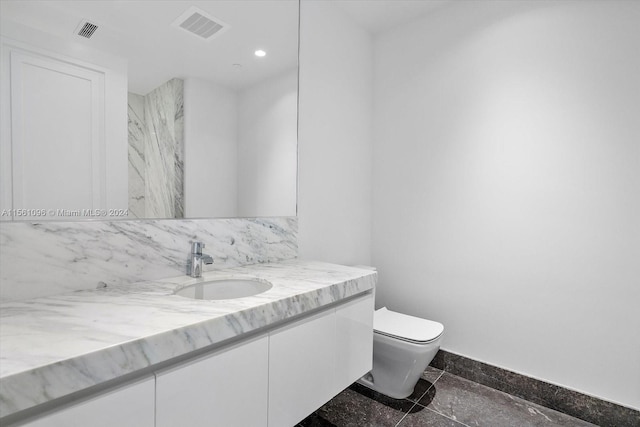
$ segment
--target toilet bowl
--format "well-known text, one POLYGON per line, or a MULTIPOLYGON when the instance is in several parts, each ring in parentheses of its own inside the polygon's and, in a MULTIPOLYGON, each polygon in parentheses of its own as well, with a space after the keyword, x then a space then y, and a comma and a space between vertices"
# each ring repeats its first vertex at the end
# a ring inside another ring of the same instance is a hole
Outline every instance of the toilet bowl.
POLYGON ((384 307, 374 312, 373 367, 371 372, 361 378, 358 383, 395 399, 405 398, 412 394, 415 386, 423 372, 435 356, 440 347, 440 342, 445 327, 440 323, 391 311, 384 307))

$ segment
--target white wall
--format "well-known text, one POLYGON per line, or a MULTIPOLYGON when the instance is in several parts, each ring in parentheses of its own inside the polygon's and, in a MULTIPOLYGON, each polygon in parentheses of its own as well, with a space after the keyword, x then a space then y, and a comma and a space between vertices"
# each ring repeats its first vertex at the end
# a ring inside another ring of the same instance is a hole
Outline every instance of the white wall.
POLYGON ((237 217, 237 93, 233 90, 198 78, 187 78, 184 82, 184 120, 185 154, 184 170, 185 188, 185 217, 192 218, 227 217, 237 217))
POLYGON ((373 62, 371 37, 356 26, 330 2, 303 0, 301 4, 300 64, 298 205, 300 257, 349 264, 370 263, 371 185, 371 131, 373 62))
POLYGON ((297 67, 289 71, 238 91, 238 216, 243 217, 296 215, 297 145, 297 86, 298 80, 297 67))
MULTIPOLYGON (((640 193, 640 2, 455 2, 431 16, 379 37, 375 45, 375 118, 373 222, 373 264, 379 268, 378 305, 440 321, 445 325, 444 349, 632 407, 640 408, 640 193)), ((316 28, 321 38, 327 33, 316 28)))

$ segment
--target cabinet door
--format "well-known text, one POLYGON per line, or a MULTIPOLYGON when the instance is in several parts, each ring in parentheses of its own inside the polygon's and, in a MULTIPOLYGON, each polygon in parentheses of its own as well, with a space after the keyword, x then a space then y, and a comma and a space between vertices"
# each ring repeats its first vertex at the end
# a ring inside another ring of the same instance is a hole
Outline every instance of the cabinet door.
POLYGON ((335 395, 372 369, 373 343, 373 321, 374 303, 373 293, 364 296, 336 308, 336 328, 337 354, 335 395))
POLYGON ((201 427, 223 426, 228 427, 251 427, 266 426, 267 418, 268 363, 268 336, 263 336, 225 348, 190 362, 156 373, 156 427, 174 427, 178 426, 201 427))
POLYGON ((290 427, 303 419, 334 396, 335 352, 335 309, 293 323, 270 334, 269 365, 269 427, 290 427))
POLYGON ((154 378, 150 377, 140 381, 119 387, 52 413, 23 425, 26 427, 154 427, 155 403, 154 395, 155 383, 154 378))

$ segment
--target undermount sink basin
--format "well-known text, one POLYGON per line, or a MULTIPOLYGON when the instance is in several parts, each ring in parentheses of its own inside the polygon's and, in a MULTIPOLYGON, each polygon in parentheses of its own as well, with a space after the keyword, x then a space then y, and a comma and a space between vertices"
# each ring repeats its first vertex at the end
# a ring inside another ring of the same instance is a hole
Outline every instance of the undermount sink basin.
POLYGON ((273 287, 270 282, 248 279, 224 279, 222 280, 214 280, 203 282, 188 286, 177 291, 175 295, 193 299, 212 300, 220 300, 233 299, 253 296, 267 291, 273 287))

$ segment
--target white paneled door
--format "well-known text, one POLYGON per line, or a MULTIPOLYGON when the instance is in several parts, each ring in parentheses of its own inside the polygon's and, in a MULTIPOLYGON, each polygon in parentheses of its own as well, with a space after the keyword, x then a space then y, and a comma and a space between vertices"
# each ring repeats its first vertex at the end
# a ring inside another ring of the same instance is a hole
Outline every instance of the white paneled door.
POLYGON ((17 209, 61 209, 76 210, 105 208, 106 196, 104 117, 104 73, 52 58, 14 49, 11 53, 11 85, 12 179, 13 207, 17 209))
POLYGON ((127 186, 126 77, 121 60, 114 58, 89 58, 100 63, 96 64, 57 52, 71 50, 82 57, 81 52, 62 45, 46 49, 3 37, 1 45, 2 70, 0 74, 2 91, 0 145, 0 207, 3 219, 74 219, 91 217, 99 211, 108 214, 108 209, 127 209, 127 186))

